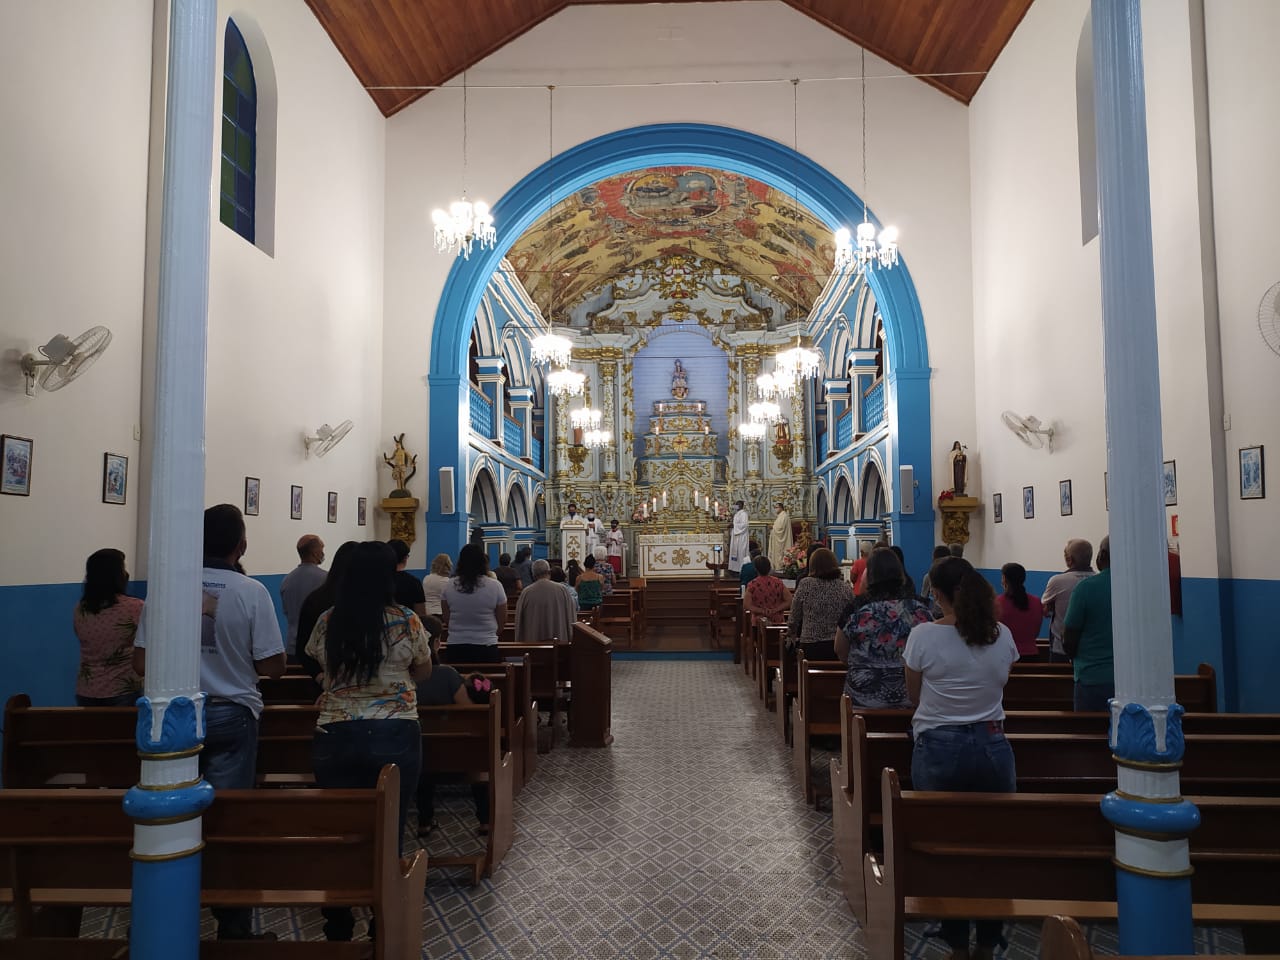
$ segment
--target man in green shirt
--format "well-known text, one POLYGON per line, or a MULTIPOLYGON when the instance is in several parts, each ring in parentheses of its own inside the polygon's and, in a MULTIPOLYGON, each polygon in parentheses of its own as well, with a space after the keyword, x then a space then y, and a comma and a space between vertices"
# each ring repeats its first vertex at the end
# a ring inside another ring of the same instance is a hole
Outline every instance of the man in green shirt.
POLYGON ((1074 709, 1079 712, 1107 711, 1114 692, 1113 642, 1109 553, 1109 537, 1103 537, 1095 561, 1100 573, 1079 582, 1072 591, 1064 623, 1064 649, 1074 664, 1074 709))

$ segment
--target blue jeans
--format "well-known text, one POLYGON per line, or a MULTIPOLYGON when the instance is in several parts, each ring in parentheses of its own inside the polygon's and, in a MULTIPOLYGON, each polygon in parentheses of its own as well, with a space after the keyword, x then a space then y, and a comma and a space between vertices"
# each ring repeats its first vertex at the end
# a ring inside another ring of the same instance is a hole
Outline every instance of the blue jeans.
MULTIPOLYGON (((915 738, 912 756, 912 789, 928 791, 986 792, 1016 792, 1016 770, 1012 749, 1004 734, 1002 721, 983 722, 944 726, 925 731, 915 738)), ((970 920, 950 919, 941 923, 941 937, 953 949, 969 949, 970 920)), ((1001 920, 980 920, 976 922, 978 947, 991 949, 1004 944, 1001 920)))
MULTIPOLYGON (((199 762, 201 776, 217 790, 254 788, 255 782, 259 720, 248 707, 225 700, 210 698, 204 706, 205 739, 199 762)), ((214 907, 212 912, 217 921, 219 939, 248 939, 252 933, 252 908, 222 908, 214 907)))
POLYGON ((1114 682, 1105 684, 1084 684, 1077 681, 1074 685, 1073 698, 1075 712, 1105 712, 1110 710, 1109 702, 1114 696, 1114 682))
MULTIPOLYGON (((376 786, 379 774, 384 764, 393 763, 399 767, 399 807, 397 845, 403 856, 403 837, 408 808, 417 789, 421 766, 421 727, 415 718, 334 722, 317 729, 313 741, 313 760, 317 785, 326 788, 371 789, 376 786)), ((354 929, 354 919, 350 907, 322 908, 325 919, 324 931, 327 939, 333 941, 351 941, 354 929)))

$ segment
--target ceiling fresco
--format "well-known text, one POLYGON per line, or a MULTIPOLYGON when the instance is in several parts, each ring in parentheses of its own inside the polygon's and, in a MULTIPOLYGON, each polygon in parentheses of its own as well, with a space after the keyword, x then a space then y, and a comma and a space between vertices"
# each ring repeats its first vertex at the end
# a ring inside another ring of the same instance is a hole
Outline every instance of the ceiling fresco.
MULTIPOLYGON (((629 292, 613 287, 629 275, 670 273, 673 257, 701 264, 705 273, 728 273, 765 292, 799 317, 809 310, 833 269, 834 246, 831 230, 803 209, 798 209, 789 196, 763 183, 744 176, 715 169, 670 166, 639 170, 601 180, 562 200, 518 239, 506 256, 525 288, 544 311, 554 302, 553 314, 560 321, 573 308, 609 290, 611 299, 627 297, 629 292)), ((681 287, 697 280, 684 276, 666 284, 667 300, 687 300, 691 291, 681 287)))

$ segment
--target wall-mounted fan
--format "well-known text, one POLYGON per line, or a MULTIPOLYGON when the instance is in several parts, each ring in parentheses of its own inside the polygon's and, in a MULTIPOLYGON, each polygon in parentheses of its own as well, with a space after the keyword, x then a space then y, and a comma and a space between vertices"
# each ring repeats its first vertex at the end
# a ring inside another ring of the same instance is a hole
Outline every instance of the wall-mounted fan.
POLYGON ((1261 299, 1258 314, 1258 323, 1260 332, 1263 339, 1272 351, 1280 356, 1280 281, 1270 287, 1261 299))
POLYGON ((1022 416, 1012 411, 1007 410, 1002 413, 1002 419, 1005 425, 1024 443, 1030 447, 1037 449, 1047 447, 1051 454, 1053 450, 1054 430, 1052 426, 1044 426, 1039 419, 1033 416, 1022 416))
POLYGON ((34 396, 37 385, 45 391, 58 390, 78 377, 93 364, 106 349, 112 338, 110 330, 103 326, 94 326, 73 340, 59 333, 46 344, 38 348, 44 360, 29 352, 20 359, 20 365, 26 380, 26 396, 34 396))
POLYGON ((318 428, 315 436, 304 434, 305 456, 310 457, 313 451, 317 457, 323 457, 347 435, 353 427, 352 420, 344 420, 335 427, 325 423, 318 428))

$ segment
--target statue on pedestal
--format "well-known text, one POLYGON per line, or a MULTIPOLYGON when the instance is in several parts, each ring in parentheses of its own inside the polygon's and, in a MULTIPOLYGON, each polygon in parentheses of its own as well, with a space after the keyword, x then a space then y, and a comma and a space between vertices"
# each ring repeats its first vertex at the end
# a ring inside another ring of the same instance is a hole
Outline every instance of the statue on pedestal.
POLYGON ((392 468, 393 484, 393 489, 388 496, 389 499, 407 498, 411 496, 407 489, 407 483, 416 473, 416 455, 410 456, 405 449, 403 442, 405 434, 401 434, 397 436, 393 436, 394 448, 391 454, 384 456, 384 463, 392 468))
POLYGON ((689 392, 686 372, 680 359, 675 360, 675 368, 672 376, 671 387, 671 395, 676 399, 682 400, 686 398, 689 392))
POLYGON ((967 483, 967 457, 965 453, 965 448, 958 440, 953 443, 949 456, 951 462, 953 485, 952 489, 955 496, 959 497, 965 495, 967 483))

